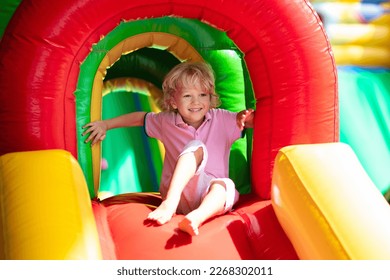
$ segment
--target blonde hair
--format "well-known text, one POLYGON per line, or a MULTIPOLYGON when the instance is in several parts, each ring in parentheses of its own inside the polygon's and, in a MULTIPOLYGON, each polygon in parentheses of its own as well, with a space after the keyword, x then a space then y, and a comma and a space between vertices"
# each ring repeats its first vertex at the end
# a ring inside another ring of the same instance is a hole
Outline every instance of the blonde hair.
POLYGON ((162 88, 163 92, 163 99, 161 103, 162 110, 174 111, 174 109, 171 105, 171 101, 175 93, 182 91, 184 89, 192 87, 198 87, 206 93, 211 95, 211 108, 217 108, 220 104, 219 96, 215 93, 215 78, 214 73, 210 65, 204 62, 184 62, 177 65, 173 68, 170 71, 166 76, 163 82, 162 88))

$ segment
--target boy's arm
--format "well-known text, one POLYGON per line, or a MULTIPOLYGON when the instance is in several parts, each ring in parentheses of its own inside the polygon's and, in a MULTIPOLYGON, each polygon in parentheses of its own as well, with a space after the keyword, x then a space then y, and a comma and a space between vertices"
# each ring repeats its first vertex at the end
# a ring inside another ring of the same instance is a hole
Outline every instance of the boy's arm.
POLYGON ((87 143, 91 141, 92 145, 96 143, 105 139, 107 130, 115 128, 123 127, 144 126, 144 118, 147 112, 131 112, 133 113, 126 114, 110 119, 97 121, 89 123, 83 126, 83 129, 86 129, 82 135, 86 135, 86 134, 90 133, 89 137, 84 141, 87 143))
POLYGON ((253 128, 254 116, 255 111, 252 109, 248 109, 246 110, 240 111, 237 115, 236 119, 238 127, 242 130, 245 128, 253 128))

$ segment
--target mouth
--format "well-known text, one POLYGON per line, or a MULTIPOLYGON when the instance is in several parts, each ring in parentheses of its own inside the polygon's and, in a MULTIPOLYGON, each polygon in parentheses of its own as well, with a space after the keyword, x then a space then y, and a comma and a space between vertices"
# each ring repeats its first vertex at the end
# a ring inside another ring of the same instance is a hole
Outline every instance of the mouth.
POLYGON ((202 108, 192 108, 188 109, 190 112, 198 112, 202 111, 202 108))

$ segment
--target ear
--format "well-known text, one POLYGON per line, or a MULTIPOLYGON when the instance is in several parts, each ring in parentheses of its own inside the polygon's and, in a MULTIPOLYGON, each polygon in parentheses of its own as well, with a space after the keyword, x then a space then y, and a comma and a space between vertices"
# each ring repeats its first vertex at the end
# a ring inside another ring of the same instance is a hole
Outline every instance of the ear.
POLYGON ((170 106, 174 109, 176 110, 177 109, 177 105, 174 99, 175 98, 171 98, 169 102, 170 106))

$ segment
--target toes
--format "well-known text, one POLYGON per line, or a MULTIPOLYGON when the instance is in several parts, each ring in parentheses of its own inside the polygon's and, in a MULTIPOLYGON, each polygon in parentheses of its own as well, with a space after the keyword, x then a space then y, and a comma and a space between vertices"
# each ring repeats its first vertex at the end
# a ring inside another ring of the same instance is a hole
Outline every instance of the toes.
POLYGON ((192 221, 187 218, 184 218, 179 224, 179 229, 191 235, 191 236, 195 236, 199 234, 199 231, 197 226, 192 223, 192 221))
POLYGON ((155 221, 157 224, 162 225, 166 223, 171 220, 171 219, 173 215, 169 213, 167 213, 160 211, 156 210, 152 212, 147 216, 147 218, 148 220, 155 221))

